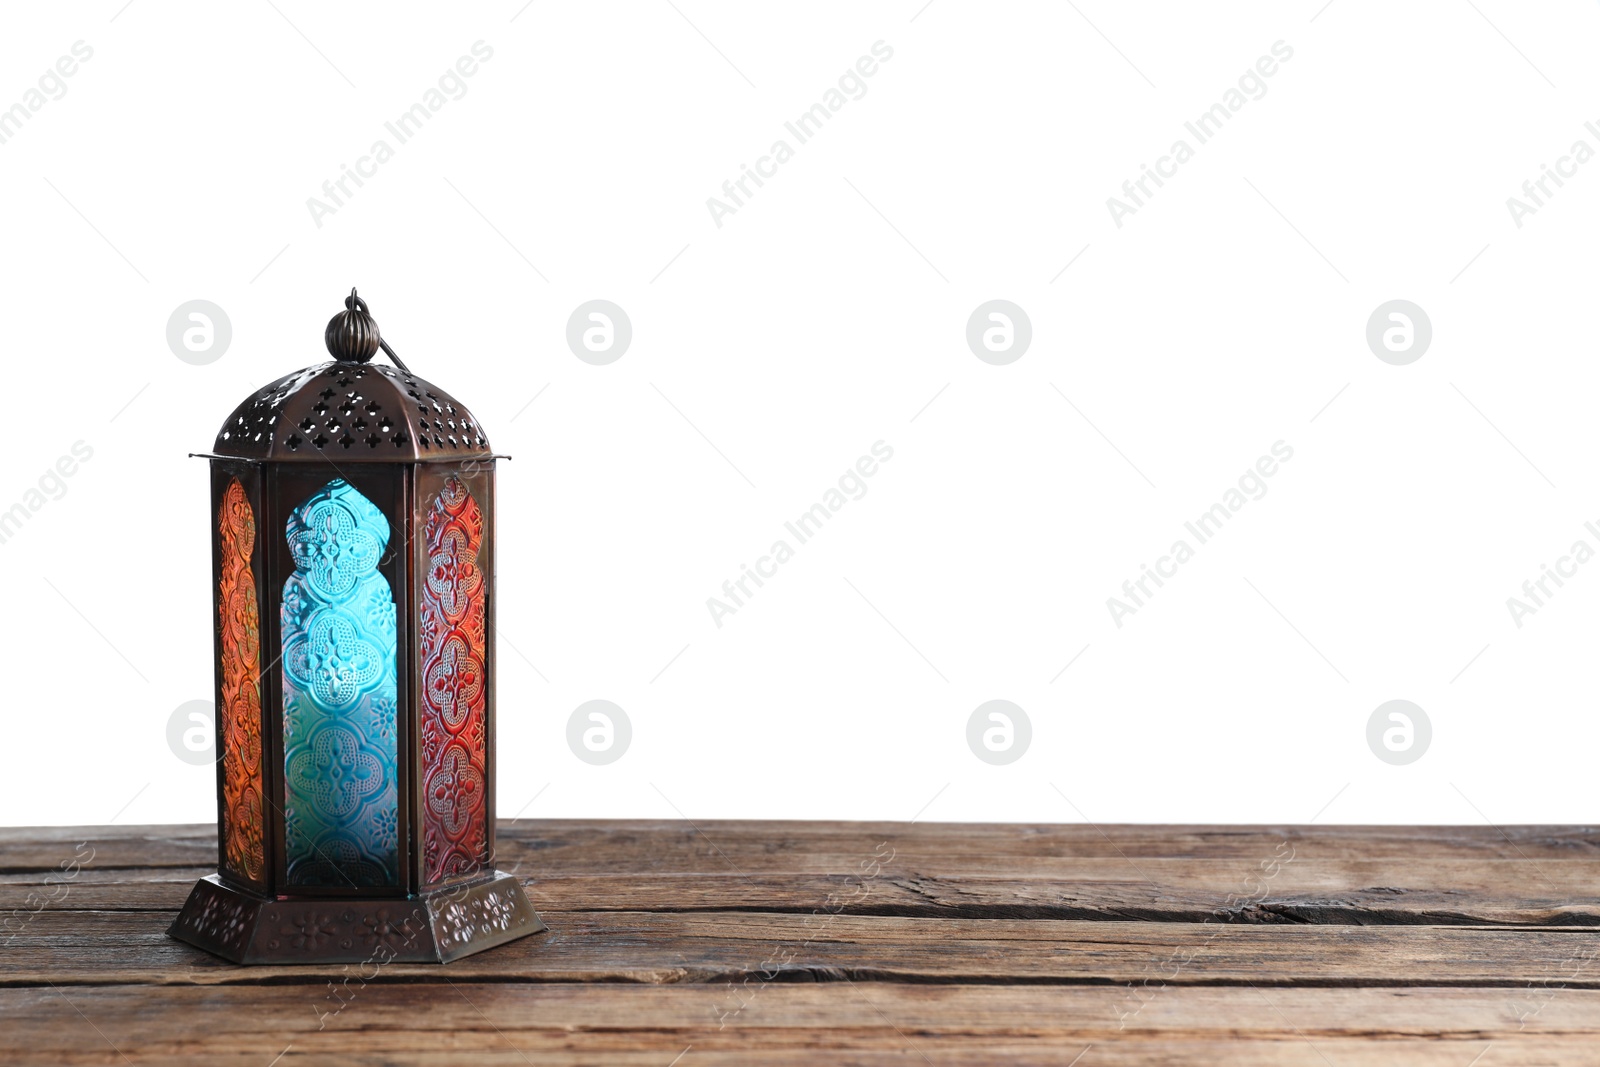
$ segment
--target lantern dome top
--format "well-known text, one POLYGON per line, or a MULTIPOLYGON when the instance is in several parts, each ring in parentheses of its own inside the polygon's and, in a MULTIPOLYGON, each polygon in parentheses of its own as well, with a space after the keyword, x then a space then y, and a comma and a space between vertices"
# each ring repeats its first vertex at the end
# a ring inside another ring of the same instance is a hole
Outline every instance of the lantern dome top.
POLYGON ((403 462, 489 457, 493 453, 481 425, 465 406, 438 387, 409 372, 381 338, 365 304, 353 290, 344 310, 330 321, 324 337, 334 361, 301 370, 270 383, 242 402, 223 424, 214 445, 214 455, 264 461, 403 462), (368 362, 380 346, 398 367, 368 362))

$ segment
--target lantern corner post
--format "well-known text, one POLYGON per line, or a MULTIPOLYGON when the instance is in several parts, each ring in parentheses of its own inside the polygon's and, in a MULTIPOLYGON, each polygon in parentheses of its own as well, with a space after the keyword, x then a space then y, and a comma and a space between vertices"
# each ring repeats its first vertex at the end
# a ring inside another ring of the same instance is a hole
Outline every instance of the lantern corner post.
POLYGON ((415 580, 411 609, 417 614, 411 653, 415 665, 414 708, 418 877, 443 963, 546 929, 515 874, 498 869, 496 861, 495 608, 496 505, 494 479, 496 456, 418 462, 414 470, 413 536, 410 568, 415 580), (479 802, 471 806, 459 783, 476 776, 479 802), (442 693, 428 689, 436 673, 445 684, 442 693), (456 782, 457 789, 437 788, 439 781, 456 782), (457 668, 440 673, 454 655, 457 668), (460 674, 461 660, 477 667, 460 674))
POLYGON ((270 804, 270 763, 265 757, 265 745, 271 735, 261 657, 263 628, 260 607, 268 601, 267 573, 259 532, 267 497, 261 463, 209 454, 211 576, 208 600, 213 633, 214 719, 218 859, 215 872, 200 878, 168 931, 171 936, 240 963, 251 932, 273 888, 270 804))

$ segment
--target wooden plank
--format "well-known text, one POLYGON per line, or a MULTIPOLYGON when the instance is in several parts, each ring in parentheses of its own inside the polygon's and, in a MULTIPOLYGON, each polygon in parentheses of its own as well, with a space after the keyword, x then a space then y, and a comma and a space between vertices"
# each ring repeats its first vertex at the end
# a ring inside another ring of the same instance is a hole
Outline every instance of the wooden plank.
MULTIPOLYGON (((380 981, 436 980, 444 972, 453 981, 723 983, 775 975, 785 981, 877 981, 1171 985, 1234 984, 1329 986, 1521 986, 1556 981, 1578 988, 1600 988, 1600 932, 1590 928, 1283 926, 1109 922, 938 919, 820 914, 609 912, 546 912, 550 932, 459 961, 443 972, 433 965, 385 966, 380 981)), ((350 972, 342 966, 239 968, 164 935, 172 915, 161 911, 73 912, 43 911, 15 935, 0 958, 0 985, 322 983, 350 972)))
MULTIPOLYGON (((615 874, 568 873, 548 859, 511 869, 524 879, 531 900, 542 910, 756 910, 809 913, 818 909, 911 917, 1125 919, 1164 922, 1242 922, 1246 923, 1600 925, 1600 862, 1414 859, 1409 861, 1319 860, 1301 854, 1269 876, 1258 864, 1232 861, 1141 860, 1137 871, 1118 858, 1065 860, 1047 875, 947 875, 934 862, 913 869, 894 860, 876 876, 864 877, 845 868, 834 874, 712 871, 662 874, 645 869, 615 874)), ((197 878, 213 868, 202 866, 103 870, 91 865, 72 877, 36 871, 0 875, 0 912, 31 909, 42 901, 66 908, 147 908, 176 910, 197 878)))
MULTIPOLYGON (((818 873, 853 869, 886 842, 909 864, 937 862, 945 873, 997 871, 1031 875, 1057 861, 1087 858, 1124 859, 1242 860, 1252 863, 1274 856, 1282 841, 1321 860, 1407 861, 1416 859, 1600 861, 1600 828, 1565 826, 1247 826, 930 823, 804 822, 724 820, 522 820, 497 826, 503 862, 534 862, 575 872, 724 871, 732 864, 749 873, 807 871, 818 873)), ((215 861, 215 827, 210 824, 113 827, 0 827, 0 873, 50 869, 71 857, 79 841, 94 849, 99 868, 202 866, 215 861)))
MULTIPOLYGON (((208 1050, 198 1055, 163 1045, 155 1062, 230 1067, 296 1067, 321 1064, 355 1067, 460 1067, 464 1063, 494 1067, 705 1067, 817 1067, 822 1064, 856 1067, 1075 1067, 1183 1067, 1198 1064, 1222 1064, 1255 1067, 1478 1067, 1470 1062, 1478 1051, 1494 1050, 1495 1059, 1483 1058, 1482 1067, 1527 1067, 1593 1063, 1585 1038, 1524 1042, 1514 1045, 1407 1039, 1377 1042, 1363 1038, 1325 1039, 1310 1045, 1287 1041, 1247 1042, 1234 1038, 1205 1041, 1159 1040, 1097 1044, 1034 1038, 1014 1040, 942 1036, 898 1049, 866 1049, 844 1042, 835 1030, 822 1030, 807 1039, 795 1039, 783 1047, 706 1048, 690 1043, 678 1050, 617 1048, 618 1042, 574 1042, 571 1049, 482 1048, 472 1044, 436 1041, 433 1048, 364 1053, 365 1040, 352 1041, 350 1048, 304 1050, 293 1044, 273 1053, 208 1050)), ((109 1051, 105 1056, 51 1053, 50 1064, 87 1064, 125 1067, 129 1061, 109 1051)), ((139 1062, 153 1062, 135 1048, 139 1062)))
POLYGON ((539 1064, 648 1063, 663 1067, 689 1048, 681 1064, 803 1063, 1067 1064, 1088 1045, 1083 1066, 1192 1063, 1346 1065, 1440 1064, 1464 1067, 1485 1051, 1484 1066, 1591 1062, 1600 1040, 1600 992, 1568 990, 1520 1005, 1500 991, 1422 988, 1401 991, 1196 988, 1163 990, 1134 1017, 1122 1015, 1106 990, 1077 987, 926 986, 897 984, 765 985, 735 1014, 702 987, 599 985, 514 986, 454 982, 356 986, 336 991, 277 986, 161 989, 158 999, 142 988, 0 990, 0 1051, 56 1063, 124 1063, 123 1057, 179 1063, 298 1063, 528 1063, 539 1064))
POLYGON ((212 827, 0 830, 0 1060, 67 1062, 283 1063, 650 1063, 749 1063, 1065 1063, 1102 1064, 1471 1064, 1587 1062, 1600 1042, 1600 837, 1575 827, 1138 827, 553 821, 502 827, 502 864, 525 878, 552 931, 446 967, 235 968, 163 935, 173 913, 216 856, 212 827))

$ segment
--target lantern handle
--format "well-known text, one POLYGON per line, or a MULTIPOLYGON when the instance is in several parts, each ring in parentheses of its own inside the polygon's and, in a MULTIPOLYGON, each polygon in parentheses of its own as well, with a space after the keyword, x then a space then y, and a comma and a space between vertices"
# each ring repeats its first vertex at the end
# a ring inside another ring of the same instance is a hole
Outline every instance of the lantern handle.
POLYGON ((395 365, 401 370, 408 375, 412 374, 409 369, 396 354, 386 341, 380 337, 379 346, 395 365))
MULTIPOLYGON (((408 375, 413 374, 383 338, 380 330, 379 346, 382 350, 400 370, 408 375)), ((370 315, 370 310, 366 302, 358 296, 356 287, 352 287, 351 294, 343 303, 348 310, 359 310, 370 315)))

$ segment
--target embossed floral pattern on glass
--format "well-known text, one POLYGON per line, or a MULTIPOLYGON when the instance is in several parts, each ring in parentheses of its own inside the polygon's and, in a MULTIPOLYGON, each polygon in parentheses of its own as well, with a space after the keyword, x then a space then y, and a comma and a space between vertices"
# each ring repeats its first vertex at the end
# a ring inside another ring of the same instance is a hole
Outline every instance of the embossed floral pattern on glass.
POLYGON ((341 886, 398 886, 400 867, 396 830, 398 741, 393 725, 397 693, 396 610, 392 592, 377 566, 390 538, 390 525, 380 510, 343 479, 334 479, 298 507, 288 520, 286 534, 296 569, 284 586, 282 613, 285 811, 287 876, 290 885, 341 886))
POLYGON ((256 536, 255 518, 241 483, 234 478, 226 488, 219 515, 221 557, 218 596, 221 655, 221 731, 223 771, 222 806, 224 865, 241 877, 260 882, 265 868, 262 799, 262 730, 259 679, 259 617, 251 558, 256 536))
POLYGON ((478 558, 485 523, 479 505, 458 478, 450 477, 429 508, 424 533, 428 562, 421 590, 419 633, 422 683, 421 732, 424 796, 423 812, 425 880, 430 883, 480 869, 488 863, 485 649, 485 577, 478 558))

